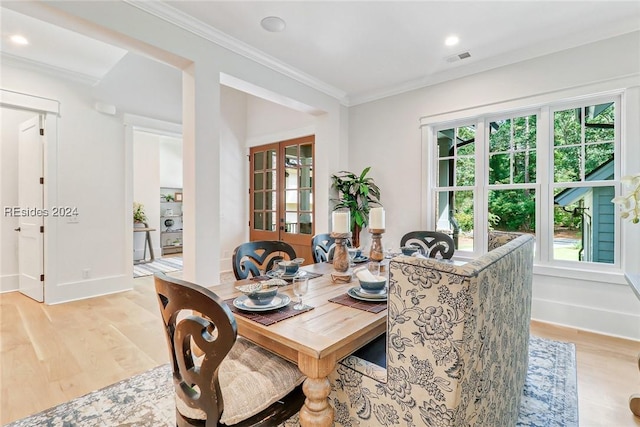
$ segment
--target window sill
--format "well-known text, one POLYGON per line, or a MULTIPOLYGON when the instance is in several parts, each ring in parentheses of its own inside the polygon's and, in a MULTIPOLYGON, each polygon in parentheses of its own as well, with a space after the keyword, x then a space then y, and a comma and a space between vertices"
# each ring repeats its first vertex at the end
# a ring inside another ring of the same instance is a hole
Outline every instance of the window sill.
POLYGON ((557 277, 594 282, 628 285, 622 271, 613 267, 606 268, 594 268, 588 269, 582 266, 580 269, 571 267, 557 266, 534 264, 534 275, 557 277))

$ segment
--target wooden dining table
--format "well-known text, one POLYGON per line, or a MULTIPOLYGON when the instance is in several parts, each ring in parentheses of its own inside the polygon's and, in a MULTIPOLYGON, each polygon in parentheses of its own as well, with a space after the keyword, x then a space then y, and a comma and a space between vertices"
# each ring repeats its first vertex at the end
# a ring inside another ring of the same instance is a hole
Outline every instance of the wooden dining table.
MULTIPOLYGON (((302 373, 307 377, 303 384, 303 391, 306 397, 304 406, 300 409, 300 425, 305 426, 329 426, 333 424, 334 410, 328 399, 331 388, 328 376, 336 367, 336 363, 386 331, 387 310, 374 313, 328 301, 343 294, 358 284, 356 278, 351 283, 333 284, 330 275, 334 271, 331 264, 321 263, 302 267, 305 271, 322 274, 322 276, 310 279, 308 292, 303 297, 304 304, 312 306, 313 309, 270 325, 266 326, 240 315, 235 316, 240 335, 269 350, 297 364, 302 373)), ((225 300, 241 295, 234 287, 240 284, 253 283, 250 279, 213 286, 209 288, 225 300)), ((293 293, 291 284, 280 288, 278 293, 283 293, 291 297, 293 303, 298 299, 293 293)))

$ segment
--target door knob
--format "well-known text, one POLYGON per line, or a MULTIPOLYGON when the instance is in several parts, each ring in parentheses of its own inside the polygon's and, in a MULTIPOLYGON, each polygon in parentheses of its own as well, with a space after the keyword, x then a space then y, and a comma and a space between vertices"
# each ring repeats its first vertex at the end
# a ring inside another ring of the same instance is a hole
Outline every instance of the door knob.
POLYGON ((15 228, 14 231, 20 232, 21 231, 21 227, 17 227, 19 228, 15 228))

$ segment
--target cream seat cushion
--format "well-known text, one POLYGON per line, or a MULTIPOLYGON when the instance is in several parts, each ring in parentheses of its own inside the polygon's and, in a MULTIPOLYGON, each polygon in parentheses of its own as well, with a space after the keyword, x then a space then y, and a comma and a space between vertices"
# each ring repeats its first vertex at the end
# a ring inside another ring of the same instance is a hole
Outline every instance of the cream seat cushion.
MULTIPOLYGON (((305 377, 299 370, 296 365, 238 336, 234 345, 221 364, 218 372, 224 405, 220 423, 228 425, 236 424, 265 409, 272 404, 281 399, 304 381, 305 377)), ((206 415, 202 410, 191 408, 180 399, 176 399, 177 410, 186 417, 194 419, 205 419, 206 415)))

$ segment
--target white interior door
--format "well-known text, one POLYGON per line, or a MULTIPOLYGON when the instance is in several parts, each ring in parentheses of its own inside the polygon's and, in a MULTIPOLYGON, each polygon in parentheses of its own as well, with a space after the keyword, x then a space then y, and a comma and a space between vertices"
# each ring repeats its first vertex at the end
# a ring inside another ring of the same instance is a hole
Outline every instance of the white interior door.
POLYGON ((18 159, 19 163, 18 198, 21 214, 19 220, 18 258, 19 268, 19 288, 20 292, 42 303, 44 293, 43 256, 44 252, 42 227, 43 223, 43 186, 41 182, 43 175, 43 138, 41 134, 41 122, 44 118, 40 116, 36 116, 20 125, 18 159))

